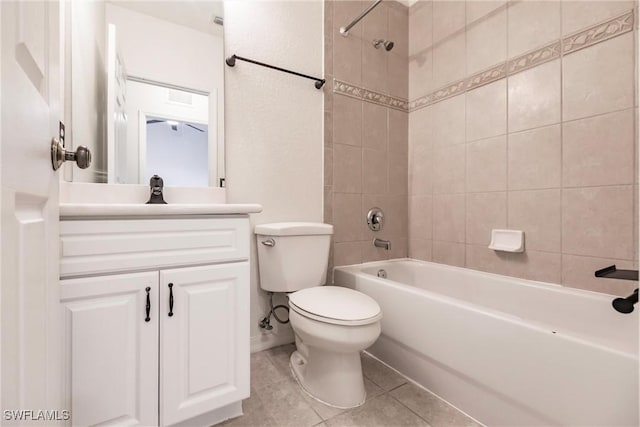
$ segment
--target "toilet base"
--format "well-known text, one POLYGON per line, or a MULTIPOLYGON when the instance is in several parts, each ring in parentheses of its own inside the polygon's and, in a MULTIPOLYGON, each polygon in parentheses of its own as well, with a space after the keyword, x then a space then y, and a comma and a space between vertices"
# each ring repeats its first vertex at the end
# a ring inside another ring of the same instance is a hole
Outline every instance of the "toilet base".
POLYGON ((339 353, 324 351, 320 349, 314 348, 309 350, 308 359, 303 356, 299 351, 294 351, 290 358, 290 368, 294 377, 305 393, 316 400, 326 405, 342 409, 349 409, 362 405, 366 400, 360 355, 360 352, 348 353, 339 353))

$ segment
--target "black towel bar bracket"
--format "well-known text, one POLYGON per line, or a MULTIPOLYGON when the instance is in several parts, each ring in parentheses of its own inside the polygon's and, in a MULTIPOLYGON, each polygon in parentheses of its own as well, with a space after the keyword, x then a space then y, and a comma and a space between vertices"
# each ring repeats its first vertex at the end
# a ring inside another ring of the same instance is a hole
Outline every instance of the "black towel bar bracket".
POLYGON ((226 64, 231 67, 235 66, 237 60, 248 62, 253 64, 258 65, 279 71, 295 75, 301 77, 313 80, 315 81, 315 87, 320 90, 325 84, 326 80, 293 71, 264 63, 250 59, 239 56, 234 54, 226 59, 226 64))
POLYGON ((619 270, 615 265, 611 265, 595 272, 595 277, 603 278, 620 279, 627 280, 638 281, 639 277, 639 273, 638 270, 619 270))

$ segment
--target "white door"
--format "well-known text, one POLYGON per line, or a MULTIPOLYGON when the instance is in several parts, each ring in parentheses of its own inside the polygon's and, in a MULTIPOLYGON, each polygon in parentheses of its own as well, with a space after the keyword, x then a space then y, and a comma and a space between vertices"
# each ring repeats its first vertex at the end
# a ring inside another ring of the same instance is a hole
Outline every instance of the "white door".
POLYGON ((60 103, 61 85, 60 52, 61 48, 60 29, 61 4, 57 1, 1 1, 0 5, 1 27, 0 91, 1 95, 0 196, 2 205, 1 228, 1 371, 0 408, 5 409, 63 409, 60 346, 58 264, 58 175, 52 169, 50 157, 50 140, 58 134, 58 125, 61 115, 60 103))
POLYGON ((160 365, 160 400, 162 425, 170 425, 241 400, 249 396, 249 342, 248 307, 243 302, 248 301, 249 267, 248 262, 160 271, 160 324, 161 338, 160 365))
POLYGON ((63 307, 65 354, 65 381, 66 399, 70 404, 73 425, 81 426, 100 425, 139 425, 150 426, 158 424, 158 321, 159 311, 158 272, 139 273, 61 280, 61 300, 63 307))

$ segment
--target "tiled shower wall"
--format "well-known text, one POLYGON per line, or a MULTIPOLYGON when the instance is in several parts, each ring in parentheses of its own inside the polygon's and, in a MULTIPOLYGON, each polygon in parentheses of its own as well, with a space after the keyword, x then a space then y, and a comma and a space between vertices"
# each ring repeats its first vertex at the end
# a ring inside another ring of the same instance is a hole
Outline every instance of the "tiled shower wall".
POLYGON ((408 114, 407 110, 408 84, 408 8, 394 1, 386 1, 381 4, 344 37, 339 32, 339 28, 346 25, 369 5, 369 1, 325 1, 325 74, 327 81, 325 92, 325 221, 335 225, 331 264, 340 265, 407 256, 408 204, 408 114), (374 236, 391 240, 391 251, 373 247, 374 233, 368 230, 365 219, 367 211, 374 206, 382 208, 386 216, 385 227, 374 236), (390 51, 374 49, 373 39, 391 39, 396 46, 390 51), (334 84, 350 90, 340 93, 333 93, 334 84))
MULTIPOLYGON (((409 9, 409 257, 614 294, 627 295, 638 283, 592 278, 595 270, 615 263, 620 268, 637 268, 637 101, 635 97, 637 11, 632 1, 466 1, 419 1, 409 9), (520 254, 497 253, 487 248, 493 227, 525 230, 527 252, 520 254)), ((347 262, 360 261, 356 255, 347 262)))

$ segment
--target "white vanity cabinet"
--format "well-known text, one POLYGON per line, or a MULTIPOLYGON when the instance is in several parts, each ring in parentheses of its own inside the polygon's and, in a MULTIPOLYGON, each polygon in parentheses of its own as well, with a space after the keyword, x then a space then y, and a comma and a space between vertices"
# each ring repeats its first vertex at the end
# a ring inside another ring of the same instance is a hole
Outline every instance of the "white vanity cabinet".
POLYGON ((61 220, 61 297, 66 361, 65 376, 67 407, 71 409, 72 425, 116 424, 121 425, 143 425, 210 424, 241 413, 241 400, 249 396, 249 223, 247 217, 200 217, 190 218, 61 220))

